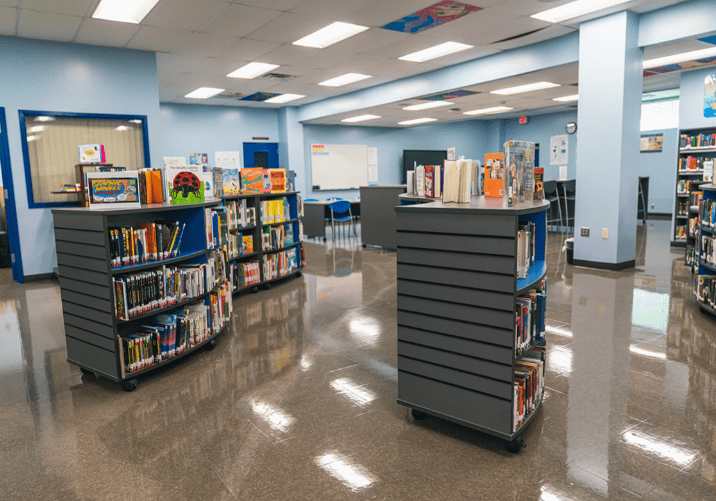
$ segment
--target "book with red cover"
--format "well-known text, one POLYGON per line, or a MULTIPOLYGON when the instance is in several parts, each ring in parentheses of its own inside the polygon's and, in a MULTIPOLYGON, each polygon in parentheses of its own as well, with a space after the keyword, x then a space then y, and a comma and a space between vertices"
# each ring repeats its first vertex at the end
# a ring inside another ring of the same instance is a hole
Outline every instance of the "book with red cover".
POLYGON ((434 198, 434 166, 428 164, 425 168, 425 198, 434 198))

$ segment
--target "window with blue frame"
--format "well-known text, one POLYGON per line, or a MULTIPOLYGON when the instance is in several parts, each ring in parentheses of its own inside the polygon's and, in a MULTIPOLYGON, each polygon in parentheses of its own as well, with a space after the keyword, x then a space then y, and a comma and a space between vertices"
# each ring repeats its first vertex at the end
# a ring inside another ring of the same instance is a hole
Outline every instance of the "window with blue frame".
MULTIPOLYGON (((20 125, 26 176, 29 208, 38 208, 77 205, 80 196, 66 191, 74 184, 79 182, 80 146, 98 144, 104 147, 104 159, 99 159, 102 163, 124 168, 129 171, 149 167, 149 159, 146 116, 61 113, 22 110, 20 114, 20 125)), ((95 167, 85 167, 83 172, 92 171, 95 167)))

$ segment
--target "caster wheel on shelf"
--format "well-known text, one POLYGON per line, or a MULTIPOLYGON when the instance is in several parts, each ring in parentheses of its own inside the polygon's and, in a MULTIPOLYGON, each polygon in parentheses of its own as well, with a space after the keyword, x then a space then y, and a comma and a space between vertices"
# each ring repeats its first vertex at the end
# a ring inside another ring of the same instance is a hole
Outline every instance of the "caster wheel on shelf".
POLYGON ((272 288, 272 284, 266 284, 265 287, 266 290, 270 290, 272 288))
POLYGON ((89 370, 84 368, 80 368, 81 373, 85 375, 91 376, 95 376, 95 373, 89 370))
POLYGON ((251 288, 251 292, 253 293, 257 293, 259 289, 258 290, 258 286, 255 286, 251 288))
POLYGON ((327 241, 327 238, 325 237, 324 236, 322 240, 325 242, 327 241))
POLYGON ((137 379, 129 379, 128 380, 124 380, 121 384, 124 391, 129 392, 133 391, 138 387, 138 383, 137 379))
POLYGON ((302 276, 302 272, 300 271, 299 270, 296 274, 297 277, 301 277, 302 276))
POLYGON ((362 244, 362 247, 365 248, 367 247, 367 244, 362 244))
POLYGON ((206 350, 208 351, 212 351, 216 346, 216 342, 213 338, 212 340, 208 342, 205 346, 206 350))
POLYGON ((417 420, 422 420, 427 419, 428 415, 425 413, 421 411, 414 409, 412 409, 411 413, 413 418, 417 420))
POLYGON ((513 440, 505 442, 505 446, 508 451, 515 454, 520 452, 522 448, 526 448, 526 445, 521 435, 513 440))

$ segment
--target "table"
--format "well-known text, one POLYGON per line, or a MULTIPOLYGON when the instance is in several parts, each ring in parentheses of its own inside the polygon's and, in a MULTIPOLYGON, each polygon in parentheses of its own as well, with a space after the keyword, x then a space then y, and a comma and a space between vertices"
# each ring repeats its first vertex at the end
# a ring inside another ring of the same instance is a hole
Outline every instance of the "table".
MULTIPOLYGON (((326 240, 325 225, 325 220, 330 219, 331 215, 329 205, 335 201, 323 201, 311 202, 303 201, 304 208, 303 227, 303 233, 305 237, 320 237, 326 240)), ((351 204, 351 212, 354 216, 360 214, 360 199, 349 200, 351 204)))

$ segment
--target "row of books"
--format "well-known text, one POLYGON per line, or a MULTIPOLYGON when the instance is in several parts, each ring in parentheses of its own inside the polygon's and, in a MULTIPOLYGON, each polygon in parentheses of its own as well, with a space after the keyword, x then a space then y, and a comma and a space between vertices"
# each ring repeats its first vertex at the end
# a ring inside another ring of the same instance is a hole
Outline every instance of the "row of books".
POLYGON ((716 276, 712 275, 699 275, 697 281, 696 296, 696 300, 712 308, 716 307, 714 303, 714 297, 716 294, 716 276))
POLYGON ((287 221, 291 219, 290 214, 290 208, 288 199, 285 197, 275 199, 260 201, 260 211, 262 224, 270 224, 287 221))
POLYGON ((680 137, 680 149, 684 149, 706 147, 716 147, 716 134, 702 134, 692 135, 682 134, 680 137))
POLYGON ((694 266, 696 263, 696 256, 695 247, 691 246, 689 246, 686 250, 686 255, 685 260, 686 264, 690 266, 694 266))
POLYGON ((256 208, 248 206, 248 200, 244 199, 238 200, 227 200, 225 203, 228 219, 228 229, 231 230, 254 226, 256 225, 256 208))
POLYGON ((263 257, 263 268, 264 280, 270 280, 284 276, 298 269, 298 256, 296 247, 285 251, 274 253, 263 257))
POLYGON ((207 248, 212 249, 228 244, 227 238, 228 232, 228 215, 225 207, 220 206, 218 207, 207 207, 204 209, 205 213, 205 220, 207 248))
POLYGON ((163 169, 141 169, 137 171, 139 188, 140 203, 144 204, 163 203, 165 200, 163 187, 165 174, 163 169))
POLYGON ((689 207, 689 203, 686 201, 679 201, 678 204, 678 210, 677 215, 682 215, 684 216, 688 214, 689 207))
POLYGON ((291 225, 281 225, 279 226, 265 227, 262 231, 262 249, 265 251, 277 250, 294 243, 293 226, 291 225))
POLYGON ((518 357, 533 346, 546 346, 545 337, 546 295, 546 279, 540 282, 531 290, 517 298, 515 317, 515 352, 518 357))
POLYGON ((217 197, 264 193, 285 193, 287 190, 287 175, 285 169, 265 169, 256 167, 252 168, 247 167, 239 169, 234 169, 214 167, 214 195, 217 197), (221 175, 217 176, 217 170, 221 175))
POLYGON ((257 284, 261 281, 259 263, 258 261, 247 261, 249 262, 237 263, 231 263, 230 268, 231 282, 235 290, 241 288, 251 285, 257 284))
POLYGON ((689 194, 690 190, 690 180, 678 180, 677 185, 677 193, 681 195, 688 194, 689 194))
POLYGON ((679 158, 678 165, 678 173, 687 173, 695 170, 697 174, 702 170, 704 173, 709 172, 712 176, 715 158, 689 156, 684 158, 679 158))
POLYGON ((228 259, 234 259, 254 252, 253 243, 253 235, 244 235, 241 233, 233 233, 228 235, 228 259))
POLYGON ((543 357, 544 351, 544 347, 538 347, 534 349, 535 357, 526 357, 515 363, 513 410, 513 432, 517 431, 534 410, 538 407, 544 392, 544 372, 545 366, 543 357))
POLYGON ((698 218, 694 217, 693 218, 689 218, 688 223, 688 227, 687 229, 689 238, 690 237, 695 237, 698 231, 698 218))
POLYGON ((184 231, 186 225, 175 221, 159 221, 152 223, 141 223, 134 227, 118 227, 109 229, 110 252, 111 264, 113 268, 152 261, 159 261, 178 256, 184 231))
POLYGON ((517 258, 517 268, 518 278, 526 278, 528 270, 535 263, 535 225, 531 222, 521 222, 518 227, 517 258))
POLYGON ((675 239, 678 240, 682 240, 686 239, 687 231, 687 226, 685 225, 679 225, 675 227, 675 239))
POLYGON ((412 171, 408 172, 408 186, 412 185, 412 192, 421 197, 432 198, 441 198, 443 186, 442 179, 442 172, 444 167, 440 165, 429 165, 425 166, 419 165, 412 171))
POLYGON ((420 197, 440 199, 444 202, 469 202, 471 192, 477 188, 473 184, 474 178, 477 168, 477 164, 473 165, 472 160, 461 160, 455 161, 445 160, 443 165, 437 165, 417 166, 415 170, 407 172, 408 193, 413 193, 420 197))
POLYGON ((716 240, 715 238, 704 233, 701 236, 701 248, 700 257, 702 261, 712 266, 716 266, 716 240))
POLYGON ((700 201, 699 208, 699 212, 701 223, 704 227, 716 227, 716 200, 712 199, 704 199, 700 201))
POLYGON ((689 208, 693 210, 698 210, 699 205, 703 196, 703 192, 701 191, 694 191, 689 194, 689 208))

